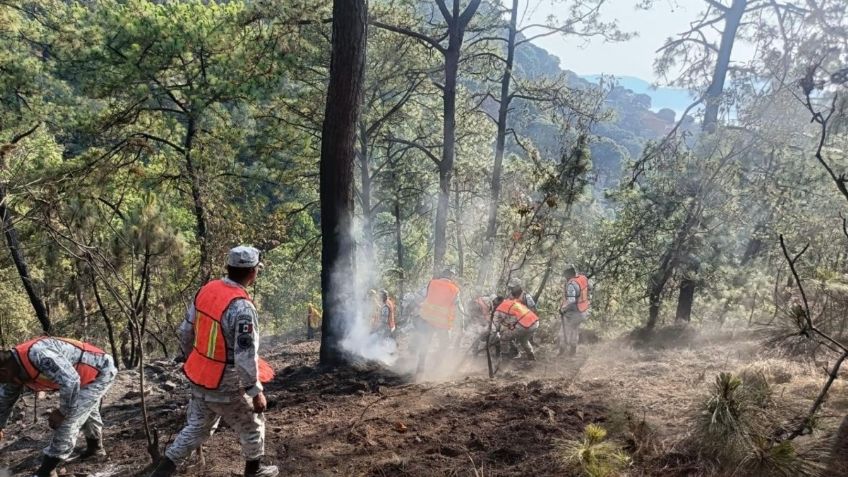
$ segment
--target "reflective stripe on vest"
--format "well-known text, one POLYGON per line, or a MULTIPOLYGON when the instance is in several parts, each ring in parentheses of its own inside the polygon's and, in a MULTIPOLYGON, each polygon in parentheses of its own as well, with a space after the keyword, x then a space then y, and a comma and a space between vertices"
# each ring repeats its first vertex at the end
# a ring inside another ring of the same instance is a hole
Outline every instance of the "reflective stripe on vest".
POLYGON ((456 299, 459 293, 459 287, 454 283, 447 279, 432 279, 428 285, 427 294, 420 308, 420 317, 436 328, 451 329, 455 318, 456 308, 456 299))
POLYGON ((237 299, 245 299, 250 300, 249 294, 241 287, 230 285, 222 280, 213 280, 201 288, 195 299, 194 343, 193 348, 184 365, 183 370, 187 378, 195 385, 211 390, 219 389, 228 362, 227 357, 228 346, 221 325, 221 321, 225 312, 233 301, 237 299))
POLYGON ((53 339, 61 341, 71 345, 78 349, 80 353, 79 357, 74 365, 76 371, 80 378, 80 387, 83 388, 95 380, 99 375, 100 371, 96 368, 82 362, 83 354, 88 353, 102 355, 107 353, 92 345, 68 338, 39 337, 13 347, 27 376, 29 381, 22 384, 34 391, 50 391, 60 389, 60 386, 42 373, 32 362, 30 355, 31 348, 37 343, 47 339, 53 339))
POLYGON ((516 318, 516 324, 520 325, 525 328, 529 328, 536 323, 539 319, 537 315, 525 305, 521 301, 509 299, 510 300, 504 300, 498 307, 496 311, 510 316, 516 318))
MULTIPOLYGON (((589 292, 589 285, 587 277, 581 274, 568 280, 568 284, 575 283, 579 288, 579 294, 576 300, 576 307, 579 312, 583 313, 587 311, 590 305, 589 292)), ((566 292, 566 303, 563 304, 567 306, 567 289, 566 292)))

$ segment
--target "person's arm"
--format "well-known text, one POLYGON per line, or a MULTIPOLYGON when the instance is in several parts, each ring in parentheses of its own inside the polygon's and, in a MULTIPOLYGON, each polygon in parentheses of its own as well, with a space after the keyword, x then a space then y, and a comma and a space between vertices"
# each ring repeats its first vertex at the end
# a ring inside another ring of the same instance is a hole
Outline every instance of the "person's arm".
POLYGON ((30 356, 35 367, 58 386, 60 396, 59 411, 63 416, 67 417, 75 406, 79 395, 80 387, 80 377, 70 360, 51 347, 43 346, 39 343, 31 349, 30 356))
POLYGON ((0 384, 0 434, 6 426, 14 406, 18 400, 22 392, 22 386, 8 383, 10 384, 0 384))
POLYGON ((258 378, 258 348, 259 344, 258 323, 258 315, 253 305, 248 300, 237 300, 231 306, 233 315, 235 319, 235 334, 234 359, 242 384, 246 387, 245 391, 248 396, 254 398, 263 392, 263 387, 258 378))
POLYGON ((575 311, 577 309, 576 305, 580 292, 579 286, 574 282, 569 282, 566 287, 566 292, 565 303, 559 312, 564 313, 571 311, 575 311))
POLYGON ((187 359, 193 348, 195 339, 194 323, 196 315, 194 304, 191 304, 187 310, 185 318, 181 323, 179 329, 180 347, 185 358, 187 359))
POLYGON ((537 305, 532 295, 526 292, 525 297, 527 303, 526 304, 529 309, 535 313, 537 310, 537 305))

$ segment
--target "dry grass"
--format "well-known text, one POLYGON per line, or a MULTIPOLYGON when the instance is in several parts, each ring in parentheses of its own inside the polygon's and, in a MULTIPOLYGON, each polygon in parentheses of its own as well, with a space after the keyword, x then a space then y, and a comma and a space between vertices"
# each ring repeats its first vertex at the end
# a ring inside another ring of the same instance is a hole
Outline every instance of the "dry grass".
POLYGON ((630 464, 631 460, 621 447, 607 439, 607 431, 599 425, 589 424, 585 429, 581 440, 560 440, 556 445, 560 459, 569 471, 583 477, 615 477, 630 464))

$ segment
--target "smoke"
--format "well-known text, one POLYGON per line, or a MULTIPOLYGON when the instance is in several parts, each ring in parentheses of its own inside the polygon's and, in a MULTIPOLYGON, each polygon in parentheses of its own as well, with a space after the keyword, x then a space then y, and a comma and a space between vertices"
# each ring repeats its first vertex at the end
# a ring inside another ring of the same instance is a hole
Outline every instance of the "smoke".
MULTIPOLYGON (((397 361, 397 343, 392 339, 381 332, 385 324, 380 322, 376 327, 372 322, 375 317, 379 318, 381 303, 373 293, 377 293, 381 271, 376 261, 365 256, 365 247, 356 247, 355 262, 353 277, 334 270, 332 278, 333 288, 332 299, 343 305, 347 315, 340 323, 343 338, 340 343, 343 350, 355 358, 378 362, 388 367, 393 366, 397 361)), ((361 219, 355 218, 352 225, 351 237, 361 236, 361 219)))

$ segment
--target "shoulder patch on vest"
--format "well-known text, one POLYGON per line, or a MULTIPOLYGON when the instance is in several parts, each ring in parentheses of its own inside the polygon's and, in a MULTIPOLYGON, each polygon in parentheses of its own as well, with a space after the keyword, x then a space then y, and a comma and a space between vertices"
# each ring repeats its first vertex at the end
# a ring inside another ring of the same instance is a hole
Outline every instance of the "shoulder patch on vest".
POLYGON ((253 339, 252 335, 248 334, 238 335, 237 344, 240 348, 245 349, 253 347, 253 339))
POLYGON ((248 322, 242 322, 238 324, 238 328, 237 332, 240 334, 251 334, 253 331, 253 327, 252 323, 248 322))

